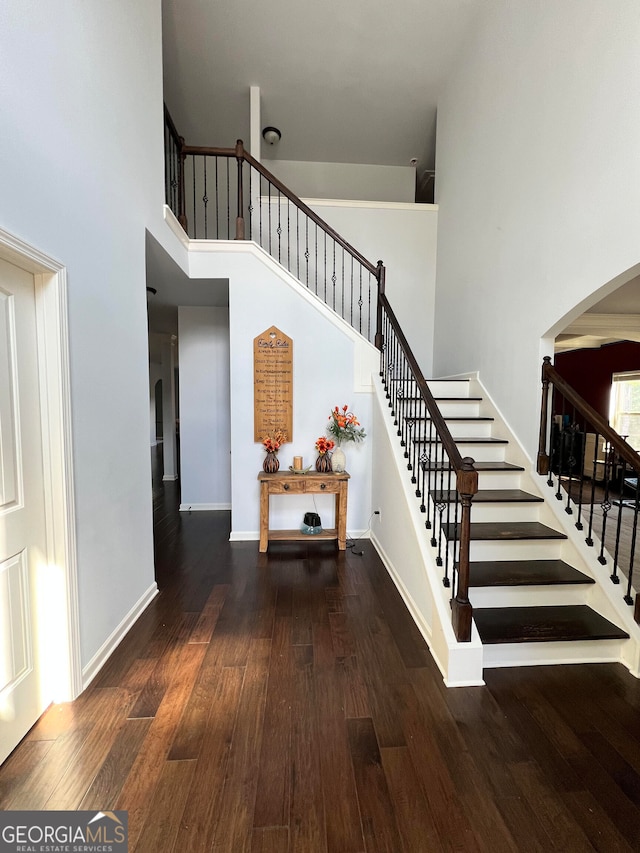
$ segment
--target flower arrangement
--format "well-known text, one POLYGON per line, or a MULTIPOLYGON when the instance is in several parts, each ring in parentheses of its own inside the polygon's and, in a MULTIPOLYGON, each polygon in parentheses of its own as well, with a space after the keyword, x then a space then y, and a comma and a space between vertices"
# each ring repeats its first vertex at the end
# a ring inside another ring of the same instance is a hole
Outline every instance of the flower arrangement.
POLYGON ((333 450, 335 446, 335 442, 325 436, 321 436, 316 440, 315 445, 316 449, 321 456, 333 450))
POLYGON ((265 436, 262 441, 263 446, 268 453, 277 453, 283 443, 285 443, 287 439, 286 433, 282 431, 278 431, 271 435, 265 436))
POLYGON ((344 405, 341 410, 337 405, 332 411, 329 417, 329 424, 327 428, 328 433, 335 438, 336 442, 339 446, 343 443, 351 441, 356 443, 364 440, 366 433, 353 413, 348 411, 348 406, 344 405))

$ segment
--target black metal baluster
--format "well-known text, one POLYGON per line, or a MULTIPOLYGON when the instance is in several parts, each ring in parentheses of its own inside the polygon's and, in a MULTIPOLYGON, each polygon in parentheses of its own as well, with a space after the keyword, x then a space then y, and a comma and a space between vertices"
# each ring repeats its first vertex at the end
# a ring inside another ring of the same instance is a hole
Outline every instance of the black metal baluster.
POLYGON ((203 196, 204 214, 204 238, 208 240, 208 202, 209 200, 207 194, 207 159, 206 155, 203 155, 204 181, 204 192, 203 196))
MULTIPOLYGON (((431 529, 435 520, 435 503, 434 486, 437 474, 435 457, 438 455, 434 451, 434 428, 433 421, 429 415, 429 438, 425 450, 426 456, 427 476, 426 495, 427 517, 425 521, 425 525, 426 529, 431 529)), ((425 400, 424 406, 426 415, 428 413, 425 400)))
POLYGON ((604 483, 604 497, 601 504, 602 514, 601 543, 600 553, 597 559, 601 565, 606 565, 606 559, 604 555, 605 547, 606 531, 608 515, 612 505, 609 498, 610 492, 610 482, 612 459, 612 447, 607 447, 605 454, 604 474, 605 478, 604 483))
POLYGON ((314 292, 318 295, 318 232, 318 227, 316 222, 315 227, 315 285, 314 292))
POLYGON ((337 280, 336 271, 336 241, 332 239, 333 249, 333 259, 332 276, 331 278, 333 287, 332 288, 332 307, 335 312, 336 305, 336 284, 337 280))
POLYGON ((227 239, 230 239, 231 232, 230 223, 230 180, 230 162, 229 158, 225 158, 226 160, 226 168, 227 190, 226 194, 227 204, 227 239))
POLYGON ((252 183, 253 167, 249 164, 248 163, 249 185, 249 203, 248 207, 249 217, 249 240, 253 240, 253 211, 254 209, 253 204, 252 183))
POLYGON ((324 283, 324 295, 323 300, 327 305, 327 233, 323 229, 324 239, 324 273, 323 277, 324 283))
POLYGON ((220 203, 219 180, 218 165, 219 167, 219 159, 216 155, 214 159, 215 167, 214 173, 215 179, 215 195, 216 199, 215 203, 216 221, 216 239, 220 239, 220 214, 219 207, 220 203))
POLYGON ((576 453, 576 437, 575 414, 575 409, 574 407, 572 420, 569 429, 569 452, 567 461, 569 472, 569 478, 567 486, 567 495, 565 511, 569 515, 573 514, 572 499, 572 489, 574 472, 577 466, 576 453))
POLYGON ((362 265, 360 264, 359 289, 359 297, 358 301, 359 313, 359 325, 358 330, 361 335, 362 333, 362 307, 363 303, 362 296, 362 265))
POLYGON ((272 182, 268 181, 268 238, 269 254, 272 255, 272 233, 271 210, 271 183, 272 182))
POLYGON ((197 227, 196 204, 196 177, 197 161, 195 155, 192 155, 191 159, 192 163, 193 192, 193 223, 194 227, 193 238, 197 240, 197 227))
POLYGON ((341 289, 341 309, 340 314, 344 319, 344 301, 345 279, 345 251, 343 247, 342 252, 342 266, 341 289))
POLYGON ((350 288, 350 325, 354 326, 353 325, 353 294, 354 280, 353 282, 354 274, 354 259, 351 255, 351 265, 350 288))
POLYGON ((562 406, 559 436, 558 459, 557 486, 557 490, 555 496, 557 500, 561 501, 563 500, 561 484, 562 482, 562 476, 565 469, 565 440, 566 436, 565 427, 565 410, 566 402, 563 396, 562 398, 562 406))
POLYGON ((579 463, 579 486, 577 519, 575 525, 576 529, 583 530, 582 517, 583 496, 585 477, 585 465, 586 443, 586 424, 585 427, 580 433, 579 431, 581 449, 579 463))
POLYGON ((629 605, 633 605, 634 602, 631 594, 633 585, 633 577, 637 530, 638 520, 638 514, 640 506, 640 478, 636 477, 635 497, 633 509, 633 519, 632 534, 628 573, 626 594, 624 598, 625 602, 629 605))
POLYGON ((279 189, 278 192, 277 202, 278 206, 278 222, 276 231, 278 238, 278 262, 281 263, 281 237, 282 233, 281 220, 281 194, 279 189))
POLYGON ((613 568, 610 577, 611 581, 616 585, 620 584, 620 579, 618 575, 618 565, 622 519, 624 507, 623 499, 624 465, 622 458, 618 456, 616 461, 614 456, 614 471, 621 470, 620 496, 617 503, 618 507, 618 515, 616 527, 616 532, 615 545, 613 559, 613 568))
POLYGON ((593 528, 595 501, 596 471, 599 440, 599 433, 595 432, 594 450, 594 454, 592 462, 591 477, 591 489, 590 500, 589 521, 587 535, 585 539, 586 544, 591 547, 594 545, 593 534, 593 528))
POLYGON ((306 262, 306 286, 309 287, 309 258, 310 256, 308 242, 308 217, 305 217, 306 244, 306 248, 304 254, 306 262))
POLYGON ((290 250, 290 216, 291 204, 287 198, 287 268, 291 273, 290 250))

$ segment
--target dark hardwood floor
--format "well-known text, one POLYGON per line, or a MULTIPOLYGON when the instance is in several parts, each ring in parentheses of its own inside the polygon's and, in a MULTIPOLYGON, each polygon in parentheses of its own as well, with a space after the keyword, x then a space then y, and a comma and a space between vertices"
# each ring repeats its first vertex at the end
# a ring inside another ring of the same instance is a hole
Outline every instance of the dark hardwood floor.
POLYGON ((373 851, 605 851, 640 850, 640 683, 617 665, 488 670, 485 687, 448 690, 370 543, 358 547, 364 554, 338 554, 331 543, 274 543, 266 555, 258 555, 257 542, 229 544, 229 513, 178 513, 176 486, 155 481, 154 490, 157 579, 162 590, 92 684, 75 703, 52 706, 0 769, 0 809, 128 809, 131 851, 217 851, 265 853, 361 853, 373 851))

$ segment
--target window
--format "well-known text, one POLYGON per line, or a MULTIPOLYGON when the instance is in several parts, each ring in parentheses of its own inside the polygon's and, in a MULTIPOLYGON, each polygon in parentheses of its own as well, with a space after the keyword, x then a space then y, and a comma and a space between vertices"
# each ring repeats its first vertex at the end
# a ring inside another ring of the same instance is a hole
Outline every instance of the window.
POLYGON ((629 444, 636 450, 640 450, 640 371, 613 374, 610 405, 610 424, 621 436, 626 437, 629 444))

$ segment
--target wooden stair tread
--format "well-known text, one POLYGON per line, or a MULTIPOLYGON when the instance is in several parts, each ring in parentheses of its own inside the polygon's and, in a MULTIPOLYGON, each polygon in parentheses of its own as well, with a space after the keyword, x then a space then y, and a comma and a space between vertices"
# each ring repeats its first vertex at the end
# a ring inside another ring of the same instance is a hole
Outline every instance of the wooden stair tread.
MULTIPOLYGON (((499 503, 544 502, 544 498, 529 493, 519 489, 493 489, 489 490, 479 490, 473 499, 473 504, 492 502, 499 503)), ((447 503, 456 501, 457 490, 437 490, 430 493, 431 498, 436 502, 443 502, 447 503)))
POLYGON ((561 560, 512 560, 508 561, 475 561, 470 563, 470 587, 511 586, 526 586, 572 584, 595 584, 594 579, 561 560))
MULTIPOLYGON (((521 472, 525 470, 522 466, 519 466, 512 463, 501 461, 474 461, 474 468, 479 472, 512 471, 521 472)), ((426 465, 423 465, 423 470, 428 471, 449 471, 449 466, 438 463, 426 465)))
MULTIPOLYGON (((467 437, 454 437, 453 438, 454 443, 459 444, 507 444, 509 443, 507 439, 496 438, 491 436, 467 437)), ((440 443, 441 441, 440 436, 434 435, 431 439, 419 438, 414 438, 413 441, 418 444, 425 444, 440 443)))
POLYGON ((481 608, 474 609, 473 617, 483 644, 590 640, 623 639, 630 637, 627 633, 586 605, 553 605, 537 607, 481 608))
MULTIPOLYGON (((502 541, 527 540, 567 539, 567 535, 538 522, 519 522, 472 522, 470 526, 470 536, 472 541, 502 541)), ((448 524, 443 524, 443 533, 448 540, 460 535, 460 525, 448 524)))

